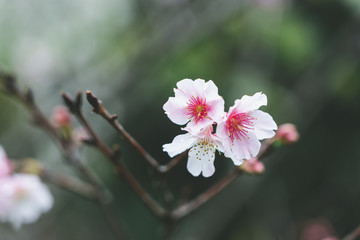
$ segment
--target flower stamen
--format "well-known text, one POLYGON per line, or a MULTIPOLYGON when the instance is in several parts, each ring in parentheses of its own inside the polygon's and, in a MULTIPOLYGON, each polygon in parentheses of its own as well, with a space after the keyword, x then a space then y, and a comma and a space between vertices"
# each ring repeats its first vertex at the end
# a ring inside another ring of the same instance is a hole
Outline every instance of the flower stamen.
POLYGON ((247 113, 238 113, 236 114, 231 114, 228 118, 226 122, 226 128, 228 132, 232 142, 236 139, 241 141, 241 138, 246 139, 244 138, 248 138, 247 134, 248 130, 252 130, 254 129, 254 125, 253 120, 256 120, 247 113))
POLYGON ((208 106, 205 98, 196 97, 192 96, 187 104, 187 106, 186 108, 188 111, 189 118, 193 118, 196 124, 197 123, 206 117, 207 117, 208 110, 208 106))

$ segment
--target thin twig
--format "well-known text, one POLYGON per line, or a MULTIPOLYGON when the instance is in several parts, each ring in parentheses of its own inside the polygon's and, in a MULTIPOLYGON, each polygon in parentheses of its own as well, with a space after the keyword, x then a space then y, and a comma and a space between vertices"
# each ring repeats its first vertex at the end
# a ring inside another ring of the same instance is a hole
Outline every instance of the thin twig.
MULTIPOLYGON (((61 93, 64 99, 69 108, 79 121, 86 129, 92 138, 92 144, 109 159, 114 166, 116 173, 121 177, 125 179, 128 184, 139 196, 143 201, 152 211, 157 217, 164 218, 166 215, 166 211, 146 192, 138 182, 127 169, 125 165, 119 160, 120 157, 117 151, 112 150, 106 146, 95 132, 83 114, 80 107, 81 104, 79 104, 80 100, 73 101, 69 95, 65 93, 61 93)), ((81 92, 79 92, 76 99, 80 99, 81 92)), ((97 106, 95 102, 93 104, 97 106)))
POLYGON ((238 177, 242 172, 237 169, 233 171, 219 182, 193 200, 182 205, 172 211, 171 216, 173 219, 178 220, 199 208, 201 206, 215 196, 220 192, 238 177))
POLYGON ((90 91, 86 91, 86 95, 88 102, 93 106, 93 112, 98 114, 101 116, 134 147, 144 158, 157 172, 164 173, 168 172, 170 170, 180 162, 186 154, 186 152, 170 160, 168 164, 164 165, 160 165, 158 161, 147 152, 125 129, 117 120, 118 116, 115 114, 109 114, 103 105, 101 100, 100 100, 90 91))
MULTIPOLYGON (((74 148, 73 144, 69 140, 64 138, 60 135, 58 131, 48 120, 35 103, 32 92, 29 88, 27 91, 21 91, 18 86, 15 78, 13 75, 0 71, 0 80, 3 84, 1 90, 9 94, 17 99, 21 103, 25 106, 32 115, 33 119, 33 123, 40 128, 44 130, 52 137, 55 142, 59 144, 63 153, 64 159, 66 159, 68 163, 72 164, 96 189, 97 199, 100 204, 105 204, 106 202, 105 196, 107 195, 102 185, 92 173, 83 165, 79 159, 75 157, 74 148)), ((106 218, 110 217, 108 213, 106 218)))
MULTIPOLYGON (((172 219, 178 220, 186 216, 197 209, 215 196, 225 188, 236 179, 236 178, 244 173, 239 167, 235 167, 233 171, 229 175, 225 176, 222 180, 208 189, 193 200, 183 204, 178 207, 172 211, 170 215, 172 219)), ((274 142, 271 138, 270 140, 263 142, 261 150, 258 156, 259 160, 266 156, 273 151, 273 142, 274 142)))
POLYGON ((40 173, 40 177, 45 181, 54 185, 61 188, 74 193, 87 199, 93 200, 97 200, 98 196, 95 188, 91 185, 87 183, 81 181, 73 177, 67 175, 56 173, 47 169, 43 169, 40 173))

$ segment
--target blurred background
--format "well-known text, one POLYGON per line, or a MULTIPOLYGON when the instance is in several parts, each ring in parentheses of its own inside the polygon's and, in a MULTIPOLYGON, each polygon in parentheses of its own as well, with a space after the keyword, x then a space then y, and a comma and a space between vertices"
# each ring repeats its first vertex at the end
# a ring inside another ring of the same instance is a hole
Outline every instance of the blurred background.
MULTIPOLYGON (((283 240, 288 239, 319 240, 329 236, 343 237, 360 224, 360 150, 359 146, 360 98, 360 0, 113 0, 41 1, 0 0, 0 66, 16 74, 21 85, 32 88, 37 102, 49 118, 56 105, 62 104, 60 94, 63 90, 73 95, 79 90, 91 90, 102 100, 109 111, 119 115, 119 120, 132 135, 155 157, 165 164, 169 159, 160 146, 171 141, 182 130, 167 118, 161 107, 173 93, 176 82, 184 78, 212 80, 216 83, 228 109, 236 99, 262 91, 268 95, 268 106, 261 109, 270 113, 278 124, 291 122, 297 125, 301 136, 299 143, 278 150, 265 160, 266 172, 261 176, 241 176, 220 194, 198 210, 184 219, 173 234, 172 239, 283 240)), ((49 240, 114 239, 98 205, 50 185, 55 198, 54 208, 36 223, 24 226, 17 232, 7 224, 0 224, 0 238, 6 240, 45 239, 49 240)), ((60 151, 47 135, 29 124, 29 114, 13 98, 0 94, 0 141, 11 159, 31 157, 41 160, 46 166, 71 175, 77 174, 62 161, 60 151)), ((125 234, 134 239, 160 239, 164 230, 161 224, 127 185, 119 181, 107 160, 94 149, 83 147, 80 151, 85 161, 113 193, 115 208, 114 213, 125 234)), ((116 143, 121 146, 125 163, 149 192, 160 201, 161 197, 157 190, 147 163, 106 123, 91 112, 91 108, 85 102, 84 111, 105 142, 111 146, 116 143)), ((176 199, 191 199, 229 173, 234 166, 229 159, 217 155, 215 175, 208 179, 202 177, 194 178, 187 172, 185 160, 166 177, 176 199)))

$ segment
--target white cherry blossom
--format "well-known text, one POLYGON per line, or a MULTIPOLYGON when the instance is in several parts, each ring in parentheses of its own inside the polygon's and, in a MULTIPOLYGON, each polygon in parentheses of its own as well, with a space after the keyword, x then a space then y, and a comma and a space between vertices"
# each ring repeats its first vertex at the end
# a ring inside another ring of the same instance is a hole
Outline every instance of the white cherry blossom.
POLYGON ((185 128, 189 133, 179 135, 175 137, 171 143, 163 145, 163 150, 168 153, 171 158, 189 149, 187 167, 188 171, 194 176, 198 176, 202 173, 203 177, 209 177, 213 175, 215 171, 214 161, 215 159, 215 151, 223 152, 222 144, 220 140, 216 135, 212 134, 213 128, 210 126, 200 132, 194 132, 189 128, 185 128))

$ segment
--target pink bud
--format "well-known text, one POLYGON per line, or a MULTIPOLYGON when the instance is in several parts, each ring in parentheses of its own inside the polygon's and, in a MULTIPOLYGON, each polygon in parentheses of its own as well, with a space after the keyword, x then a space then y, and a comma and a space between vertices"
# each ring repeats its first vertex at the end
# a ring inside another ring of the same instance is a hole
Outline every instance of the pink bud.
POLYGON ((295 125, 294 124, 286 123, 288 124, 284 124, 280 125, 276 133, 275 138, 281 141, 286 144, 290 144, 294 143, 299 140, 299 135, 295 125))
POLYGON ((243 171, 253 174, 259 174, 264 172, 265 168, 264 164, 255 157, 254 157, 250 159, 245 161, 240 167, 243 171))
POLYGON ((72 121, 71 115, 69 111, 66 107, 62 106, 56 106, 53 111, 53 113, 52 118, 54 122, 57 126, 62 127, 71 125, 72 121))

